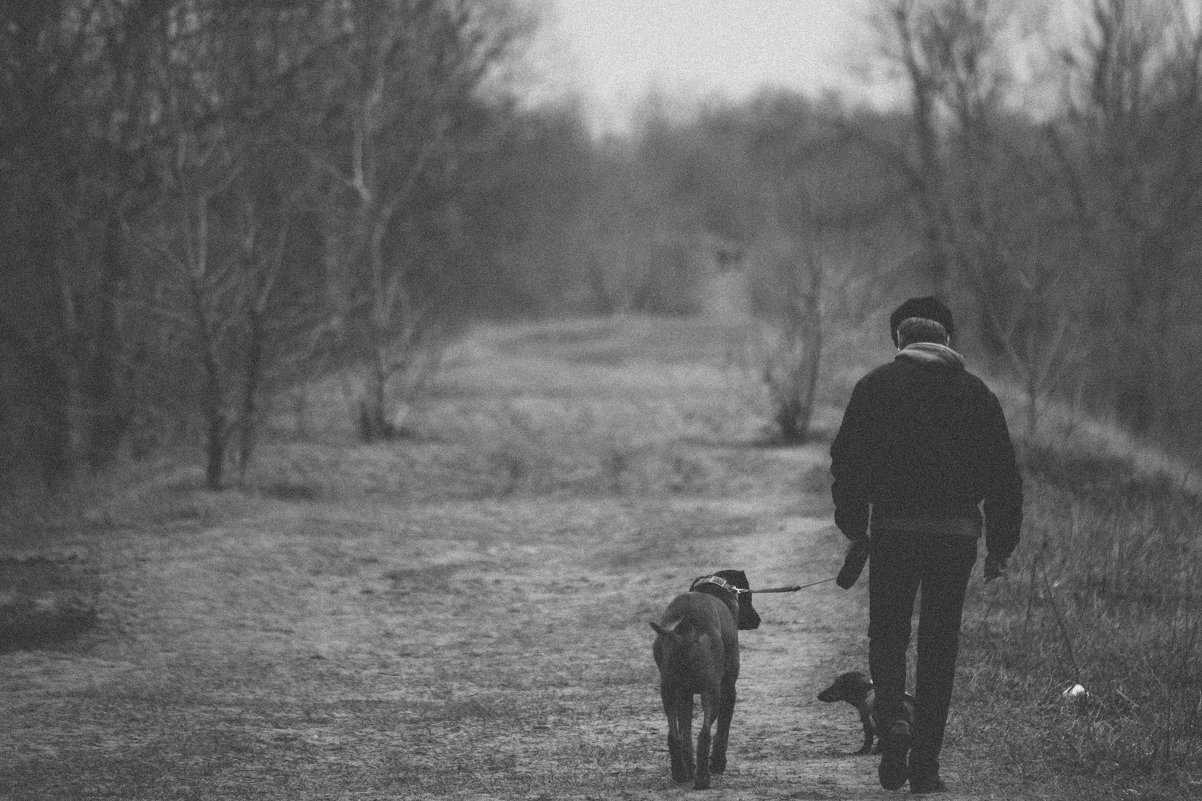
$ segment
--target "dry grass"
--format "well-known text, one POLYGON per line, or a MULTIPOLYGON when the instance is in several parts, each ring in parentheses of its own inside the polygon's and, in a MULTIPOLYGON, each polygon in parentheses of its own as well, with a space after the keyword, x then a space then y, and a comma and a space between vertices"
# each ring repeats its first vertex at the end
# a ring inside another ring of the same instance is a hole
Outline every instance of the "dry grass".
POLYGON ((966 626, 968 665, 978 684, 998 683, 1024 717, 1038 722, 1035 741, 1003 725, 997 731, 1024 764, 1044 760, 1054 772, 1099 780, 1119 797, 1192 798, 1202 793, 1202 554, 1197 533, 1202 525, 1202 501, 1164 474, 1145 473, 1128 457, 1098 454, 1086 457, 1030 446, 1026 453, 1028 509, 1024 546, 1017 555, 1008 584, 981 594, 970 610, 966 626), (1062 692, 1078 682, 1088 693, 1076 699, 1064 699, 1062 692))

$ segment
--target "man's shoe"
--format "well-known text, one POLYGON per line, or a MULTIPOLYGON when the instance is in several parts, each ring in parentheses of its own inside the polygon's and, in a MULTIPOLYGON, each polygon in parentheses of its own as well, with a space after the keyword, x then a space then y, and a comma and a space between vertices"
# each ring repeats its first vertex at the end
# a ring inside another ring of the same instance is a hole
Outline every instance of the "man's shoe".
POLYGON ((937 773, 930 775, 923 776, 917 775, 910 776, 910 789, 913 794, 930 794, 943 793, 948 791, 946 784, 942 781, 937 773))
POLYGON ((909 723, 902 719, 891 723, 884 735, 882 749, 882 758, 878 768, 878 777, 881 787, 887 790, 897 790, 905 784, 909 777, 908 757, 911 741, 911 731, 909 723))

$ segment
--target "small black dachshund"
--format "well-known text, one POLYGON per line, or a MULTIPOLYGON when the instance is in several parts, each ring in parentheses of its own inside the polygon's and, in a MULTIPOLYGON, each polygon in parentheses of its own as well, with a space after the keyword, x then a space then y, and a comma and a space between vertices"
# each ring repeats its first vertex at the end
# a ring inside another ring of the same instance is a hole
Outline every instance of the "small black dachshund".
MULTIPOLYGON (((840 674, 830 686, 817 695, 818 699, 825 702, 833 702, 844 701, 856 708, 859 713, 863 728, 863 745, 855 754, 861 755, 881 752, 879 740, 874 752, 873 745, 874 739, 878 734, 877 724, 874 707, 875 697, 872 681, 863 672, 854 671, 840 674)), ((905 718, 912 726, 914 717, 914 698, 907 693, 903 700, 903 713, 905 718)))

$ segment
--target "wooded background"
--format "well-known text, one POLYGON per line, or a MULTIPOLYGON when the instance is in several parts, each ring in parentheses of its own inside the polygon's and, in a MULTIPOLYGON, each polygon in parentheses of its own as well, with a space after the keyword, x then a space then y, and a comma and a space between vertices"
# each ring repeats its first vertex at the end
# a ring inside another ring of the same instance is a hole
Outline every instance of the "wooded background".
POLYGON ((521 7, 480 0, 49 0, 0 3, 0 482, 7 492, 54 490, 82 473, 117 469, 169 447, 199 445, 209 486, 233 482, 253 457, 265 416, 286 388, 353 365, 347 412, 366 441, 405 434, 404 411, 437 372, 442 348, 462 327, 484 319, 622 313, 687 314, 703 309, 705 281, 726 273, 745 277, 752 311, 776 333, 778 346, 764 367, 785 439, 804 439, 824 334, 836 325, 887 330, 881 313, 907 293, 933 292, 951 303, 982 367, 1021 386, 1031 431, 1052 406, 1115 420, 1139 437, 1189 457, 1202 445, 1202 26, 1187 4, 1170 0, 1090 0, 1080 28, 1023 33, 1023 48, 1042 54, 1039 103, 1031 102, 1032 76, 1015 63, 1012 18, 1000 0, 881 0, 876 8, 882 54, 908 85, 908 106, 885 112, 775 90, 682 114, 652 95, 630 135, 594 136, 579 105, 527 103, 522 54, 538 20, 521 7))

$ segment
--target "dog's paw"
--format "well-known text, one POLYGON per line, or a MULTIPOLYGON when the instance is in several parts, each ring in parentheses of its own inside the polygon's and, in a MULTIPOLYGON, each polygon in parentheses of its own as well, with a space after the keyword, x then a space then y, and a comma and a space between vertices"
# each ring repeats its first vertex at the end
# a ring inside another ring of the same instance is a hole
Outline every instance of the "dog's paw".
POLYGON ((711 789, 711 777, 708 775, 703 775, 699 773, 694 781, 694 789, 699 790, 711 789))

